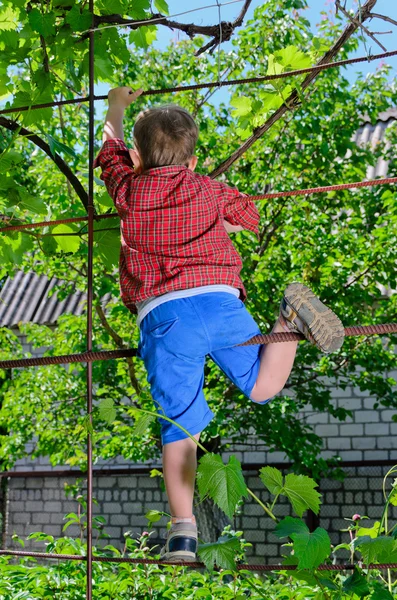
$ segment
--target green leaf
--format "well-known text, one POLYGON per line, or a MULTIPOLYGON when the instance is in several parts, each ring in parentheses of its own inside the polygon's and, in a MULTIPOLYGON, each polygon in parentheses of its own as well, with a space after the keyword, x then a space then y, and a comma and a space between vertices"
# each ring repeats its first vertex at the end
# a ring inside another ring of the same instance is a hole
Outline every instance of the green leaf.
POLYGON ((252 101, 250 98, 242 96, 234 96, 231 100, 230 104, 236 108, 231 114, 235 117, 240 117, 245 116, 251 113, 252 107, 252 101))
POLYGON ((210 497, 225 513, 230 519, 234 515, 237 503, 244 497, 248 495, 247 488, 242 473, 240 462, 233 456, 230 457, 227 465, 224 464, 220 456, 210 453, 203 456, 200 460, 197 476, 198 487, 201 498, 210 497))
POLYGON ((108 425, 112 424, 116 418, 116 413, 117 415, 116 409, 114 405, 114 401, 110 398, 106 399, 103 399, 98 406, 100 418, 105 421, 108 425))
POLYGON ((355 569, 354 573, 343 582, 343 592, 351 594, 353 593, 360 597, 368 595, 370 591, 368 584, 365 578, 355 569))
POLYGON ((139 418, 136 420, 133 428, 132 435, 139 436, 143 436, 146 431, 151 423, 156 419, 153 415, 145 414, 141 414, 139 418))
POLYGON ((366 563, 379 562, 394 562, 397 558, 397 541, 390 537, 384 536, 380 536, 376 538, 372 538, 369 536, 360 536, 354 540, 354 548, 359 549, 366 563))
POLYGON ((145 518, 151 523, 154 523, 160 521, 163 516, 163 513, 159 511, 155 510, 150 510, 145 514, 145 518))
POLYGON ((19 189, 20 199, 18 204, 24 208, 35 214, 42 215, 47 214, 47 207, 41 198, 33 196, 28 192, 23 189, 19 189))
POLYGON ((375 581, 373 584, 374 591, 370 597, 370 600, 393 600, 393 596, 390 593, 388 589, 384 587, 381 583, 375 581))
POLYGON ((302 516, 303 512, 309 508, 317 515, 319 511, 320 501, 321 495, 313 488, 317 487, 317 483, 312 479, 304 475, 288 474, 285 479, 284 490, 282 493, 288 497, 296 514, 300 517, 302 516))
POLYGON ((308 533, 309 529, 303 521, 299 519, 287 516, 281 521, 277 525, 274 533, 278 538, 289 537, 293 534, 300 533, 308 533))
POLYGON ((157 10, 161 13, 165 15, 169 15, 169 8, 167 2, 164 0, 154 0, 154 4, 157 10))
POLYGON ((259 474, 261 480, 265 486, 270 492, 271 494, 276 495, 280 493, 283 487, 283 477, 281 471, 274 467, 267 466, 260 469, 259 474))
POLYGON ((24 160, 24 156, 16 151, 12 149, 11 150, 2 152, 0 155, 0 172, 5 172, 13 168, 18 164, 24 160))
POLYGON ((331 550, 330 539, 328 534, 323 528, 318 528, 312 533, 308 532, 296 533, 292 534, 294 554, 298 557, 299 561, 298 565, 299 569, 313 569, 320 565, 329 555, 331 550))
POLYGON ((13 10, 9 5, 0 11, 0 30, 13 30, 17 29, 19 21, 19 17, 17 12, 13 10))
POLYGON ((106 80, 112 80, 114 76, 114 65, 109 58, 102 58, 96 57, 94 63, 95 61, 95 74, 100 78, 106 80))
POLYGON ((130 7, 128 12, 131 17, 135 19, 144 19, 149 15, 145 12, 150 10, 150 0, 134 0, 130 7))
POLYGON ((372 538, 374 538, 378 537, 378 535, 384 531, 383 527, 381 532, 380 530, 380 522, 378 521, 377 520, 371 528, 367 528, 361 527, 357 530, 356 535, 357 537, 368 536, 372 538))
POLYGON ((260 470, 260 478, 269 491, 274 495, 282 494, 288 497, 296 514, 301 517, 304 511, 309 508, 318 515, 321 495, 314 489, 317 485, 313 479, 303 475, 287 474, 284 484, 281 472, 277 469, 273 467, 265 467, 260 470))
POLYGON ((220 537, 217 542, 199 545, 198 550, 198 554, 201 559, 209 570, 213 570, 215 564, 222 568, 234 571, 236 570, 235 557, 236 553, 240 550, 240 541, 236 538, 226 538, 220 537))
POLYGON ((55 21, 55 13, 53 12, 43 13, 39 10, 37 8, 33 8, 28 14, 29 22, 33 30, 37 32, 45 38, 56 34, 55 21))
POLYGON ((129 38, 129 42, 134 44, 137 48, 141 48, 147 50, 151 43, 156 40, 157 34, 157 30, 155 26, 143 26, 138 29, 130 32, 129 38))
POLYGON ((76 228, 65 224, 57 225, 52 231, 58 246, 62 251, 69 253, 76 253, 80 246, 81 240, 80 235, 76 235, 76 228), (71 234, 67 235, 56 236, 56 234, 71 234))
POLYGON ((119 219, 107 219, 106 222, 107 226, 104 226, 104 221, 99 222, 95 227, 99 229, 99 231, 95 230, 94 232, 95 248, 107 268, 112 269, 119 264, 120 248, 120 229, 108 231, 100 231, 101 228, 113 227, 113 223, 119 225, 119 219))
POLYGON ((51 152, 54 158, 57 151, 58 153, 62 152, 74 158, 77 158, 77 155, 75 151, 71 148, 70 148, 61 142, 57 140, 50 135, 49 134, 45 134, 45 136, 49 145, 50 149, 51 152))
POLYGON ((70 26, 74 32, 84 31, 91 28, 92 20, 92 16, 89 10, 84 8, 81 13, 79 5, 75 5, 68 13, 65 20, 70 26))

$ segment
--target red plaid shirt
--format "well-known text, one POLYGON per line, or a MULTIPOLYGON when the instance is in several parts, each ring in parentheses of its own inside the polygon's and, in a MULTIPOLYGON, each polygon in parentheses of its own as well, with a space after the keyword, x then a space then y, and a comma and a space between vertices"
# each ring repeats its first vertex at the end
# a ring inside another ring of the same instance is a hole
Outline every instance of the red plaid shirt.
POLYGON ((93 166, 102 168, 101 178, 104 182, 121 218, 120 284, 122 301, 132 312, 136 312, 135 303, 167 292, 214 284, 224 284, 239 288, 242 300, 246 298, 245 288, 239 276, 242 266, 242 261, 222 223, 224 219, 233 225, 238 225, 257 233, 259 217, 256 207, 235 189, 205 176, 194 173, 185 166, 175 165, 153 168, 140 175, 136 175, 126 146, 120 138, 105 142, 93 166))

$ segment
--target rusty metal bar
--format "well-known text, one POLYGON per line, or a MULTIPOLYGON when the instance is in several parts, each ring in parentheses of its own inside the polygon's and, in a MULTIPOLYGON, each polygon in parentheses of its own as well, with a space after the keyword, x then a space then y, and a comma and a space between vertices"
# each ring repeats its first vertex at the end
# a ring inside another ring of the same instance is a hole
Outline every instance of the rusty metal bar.
MULTIPOLYGON (((94 205, 94 127, 95 110, 94 97, 94 39, 95 31, 90 31, 89 36, 89 142, 88 205, 88 249, 87 272, 87 352, 92 352, 93 326, 93 256, 94 234, 94 216, 95 212, 94 205)), ((92 541, 93 496, 93 477, 92 436, 89 429, 87 435, 87 527, 86 531, 87 545, 86 599, 92 600, 93 562, 92 541)), ((92 427, 93 384, 92 377, 92 362, 87 362, 87 413, 89 425, 92 427)), ((92 17, 92 29, 95 29, 94 12, 94 0, 89 0, 89 7, 92 17)))
MULTIPOLYGON (((211 82, 166 88, 145 90, 140 96, 160 95, 200 89, 210 89, 216 87, 221 87, 259 82, 271 81, 300 75, 312 72, 318 72, 332 68, 365 62, 370 62, 374 60, 388 58, 397 55, 397 50, 379 54, 342 60, 309 67, 277 74, 268 75, 222 81, 211 82)), ((0 115, 27 111, 36 109, 53 107, 79 103, 89 102, 90 96, 71 99, 38 104, 30 106, 14 107, 0 110, 0 115)), ((94 101, 107 100, 107 95, 94 96, 94 101)))

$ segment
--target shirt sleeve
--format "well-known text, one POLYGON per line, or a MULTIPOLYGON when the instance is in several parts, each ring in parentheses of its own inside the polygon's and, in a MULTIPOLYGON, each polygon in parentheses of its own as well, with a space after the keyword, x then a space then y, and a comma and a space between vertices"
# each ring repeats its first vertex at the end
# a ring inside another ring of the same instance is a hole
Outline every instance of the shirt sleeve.
POLYGON ((243 194, 239 192, 236 188, 232 188, 223 183, 211 180, 215 187, 217 197, 221 210, 224 219, 232 225, 238 225, 259 235, 259 222, 260 216, 258 210, 253 201, 251 201, 243 194))
POLYGON ((102 172, 100 177, 104 182, 109 194, 112 198, 115 204, 116 208, 123 210, 127 207, 129 192, 132 181, 138 177, 135 173, 128 149, 123 140, 115 138, 105 142, 94 162, 94 169, 101 166, 102 172))

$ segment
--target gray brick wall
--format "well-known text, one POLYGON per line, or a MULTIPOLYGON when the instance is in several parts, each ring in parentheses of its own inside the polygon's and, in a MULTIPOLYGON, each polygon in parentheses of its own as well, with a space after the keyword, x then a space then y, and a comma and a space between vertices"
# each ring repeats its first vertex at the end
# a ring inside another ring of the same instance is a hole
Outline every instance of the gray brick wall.
MULTIPOLYGON (((152 509, 168 512, 166 496, 161 490, 159 480, 151 478, 147 475, 94 477, 94 496, 99 504, 94 504, 94 513, 105 517, 108 524, 105 529, 111 536, 110 540, 99 541, 99 545, 110 543, 122 549, 125 531, 132 531, 136 536, 148 529, 144 515, 147 510, 152 509)), ((58 477, 44 478, 10 478, 8 491, 9 509, 8 535, 6 542, 7 547, 14 547, 11 539, 13 532, 24 538, 33 531, 41 531, 58 537, 62 536, 63 516, 69 512, 76 512, 77 503, 65 497, 63 489, 65 478, 58 477)), ((346 469, 348 475, 344 482, 326 480, 320 481, 319 490, 322 494, 322 505, 320 513, 320 525, 329 532, 333 545, 347 540, 346 534, 340 534, 339 529, 347 527, 346 519, 357 513, 377 520, 381 517, 383 502, 381 490, 387 467, 351 467, 346 469)), ((248 554, 251 563, 276 563, 282 554, 282 542, 273 535, 274 524, 263 512, 259 505, 250 498, 244 505, 241 512, 235 519, 233 526, 244 531, 245 539, 253 545, 248 554)), ((257 475, 251 471, 244 474, 248 485, 265 503, 271 499, 257 475)), ((156 532, 151 541, 160 544, 165 536, 166 517, 153 527, 156 532)), ((277 516, 293 515, 287 500, 282 498, 275 510, 277 516)), ((28 542, 26 548, 38 551, 44 547, 41 543, 28 542)), ((64 535, 79 535, 77 527, 71 526, 64 535)), ((397 519, 397 507, 392 507, 391 517, 397 519)), ((68 478, 67 483, 73 482, 68 478)))

